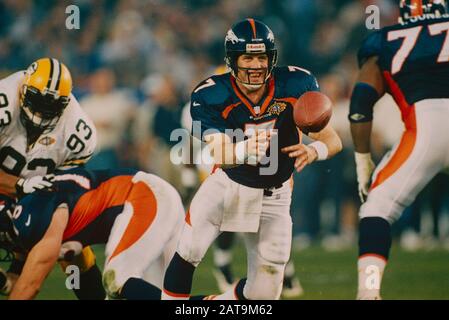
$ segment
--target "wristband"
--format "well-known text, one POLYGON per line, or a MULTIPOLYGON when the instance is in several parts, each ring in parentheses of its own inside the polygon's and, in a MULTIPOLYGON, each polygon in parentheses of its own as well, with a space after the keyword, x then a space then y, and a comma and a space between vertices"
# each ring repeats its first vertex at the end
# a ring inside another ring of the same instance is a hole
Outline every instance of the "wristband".
POLYGON ((310 147, 313 147, 316 151, 318 156, 317 160, 321 161, 322 160, 326 160, 328 156, 329 151, 327 145, 324 143, 320 141, 315 141, 307 145, 310 147))

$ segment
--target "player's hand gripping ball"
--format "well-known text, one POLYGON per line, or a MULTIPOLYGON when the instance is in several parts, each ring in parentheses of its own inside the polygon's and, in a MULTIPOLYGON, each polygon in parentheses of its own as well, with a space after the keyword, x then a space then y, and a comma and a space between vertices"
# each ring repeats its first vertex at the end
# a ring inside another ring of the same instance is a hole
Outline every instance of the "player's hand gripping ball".
POLYGON ((332 114, 332 102, 325 94, 315 91, 309 91, 299 97, 294 106, 294 120, 297 127, 304 133, 317 132, 321 131, 328 123, 332 114))

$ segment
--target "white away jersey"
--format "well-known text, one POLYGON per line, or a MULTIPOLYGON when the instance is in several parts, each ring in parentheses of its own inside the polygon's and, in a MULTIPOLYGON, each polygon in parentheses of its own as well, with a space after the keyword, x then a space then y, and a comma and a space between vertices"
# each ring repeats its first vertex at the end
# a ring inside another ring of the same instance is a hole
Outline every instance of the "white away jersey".
POLYGON ((41 135, 33 145, 27 147, 26 131, 20 120, 20 106, 19 102, 20 88, 24 75, 24 71, 20 71, 0 80, 0 169, 15 176, 28 177, 50 173, 57 169, 64 169, 80 165, 88 161, 94 151, 96 144, 96 131, 92 122, 81 108, 75 97, 71 95, 69 104, 54 129, 50 133, 41 135))

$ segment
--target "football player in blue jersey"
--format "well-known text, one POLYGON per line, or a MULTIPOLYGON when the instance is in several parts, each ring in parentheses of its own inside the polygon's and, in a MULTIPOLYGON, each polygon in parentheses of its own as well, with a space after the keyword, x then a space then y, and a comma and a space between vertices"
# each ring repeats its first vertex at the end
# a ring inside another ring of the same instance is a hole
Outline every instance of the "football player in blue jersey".
POLYGON ((37 295, 45 279, 58 259, 72 261, 81 254, 84 247, 96 244, 105 244, 105 263, 103 273, 103 283, 110 299, 160 299, 164 272, 170 258, 174 253, 179 235, 184 222, 184 209, 179 194, 169 183, 154 175, 131 169, 97 170, 92 171, 80 168, 57 173, 54 182, 54 191, 38 191, 24 197, 18 202, 0 198, 0 247, 23 254, 25 258, 23 269, 19 272, 18 277, 10 278, 1 285, 10 287, 10 299, 32 299, 37 295))
POLYGON ((359 213, 358 299, 380 299, 380 285, 391 247, 391 224, 399 218, 405 208, 411 204, 422 189, 437 173, 449 167, 449 129, 447 122, 449 115, 449 92, 447 85, 449 78, 449 18, 445 1, 404 0, 400 2, 401 16, 398 24, 386 27, 373 33, 366 38, 359 51, 358 56, 360 69, 357 82, 353 90, 350 106, 349 118, 354 145, 359 194, 363 203, 359 213), (370 140, 374 106, 378 99, 387 93, 391 94, 399 107, 405 128, 401 139, 375 168, 370 152, 370 140))
MULTIPOLYGON (((223 232, 216 239, 214 248, 213 257, 214 267, 213 274, 216 280, 219 291, 224 292, 228 290, 233 286, 236 279, 232 271, 233 248, 236 243, 234 239, 237 234, 229 232, 223 232)), ((291 259, 286 266, 284 274, 283 287, 281 295, 282 298, 293 298, 301 296, 304 292, 298 277, 295 274, 295 267, 293 262, 291 259)), ((210 175, 213 169, 213 161, 206 162, 202 161, 197 167, 201 183, 208 176, 210 175)), ((192 120, 190 114, 190 102, 184 107, 183 116, 183 127, 189 131, 192 125, 192 120)), ((215 75, 223 74, 229 72, 229 70, 225 64, 216 67, 213 73, 215 75)), ((206 155, 199 150, 200 156, 206 155)))
POLYGON ((225 231, 243 233, 248 257, 247 279, 242 279, 231 289, 216 297, 218 299, 278 299, 281 292, 284 269, 290 255, 292 230, 290 211, 292 185, 291 178, 294 169, 300 170, 306 165, 318 160, 325 160, 341 150, 341 141, 330 125, 316 133, 307 133, 315 141, 308 145, 301 144, 300 135, 293 119, 293 105, 304 92, 319 90, 315 77, 307 70, 295 66, 276 67, 277 51, 273 32, 262 22, 252 19, 246 19, 235 24, 227 33, 225 39, 226 63, 231 71, 222 75, 215 75, 200 83, 193 91, 191 97, 192 132, 208 144, 212 151, 216 169, 202 184, 191 202, 176 253, 167 270, 164 281, 163 299, 189 299, 194 271, 209 247, 219 234, 225 231))

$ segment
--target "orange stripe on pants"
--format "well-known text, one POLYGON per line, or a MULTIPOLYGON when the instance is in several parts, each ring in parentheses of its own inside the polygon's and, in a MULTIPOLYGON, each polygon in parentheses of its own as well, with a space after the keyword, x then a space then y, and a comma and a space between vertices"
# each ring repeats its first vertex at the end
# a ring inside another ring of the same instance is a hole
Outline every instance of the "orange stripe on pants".
POLYGON ((372 190, 394 174, 402 165, 409 157, 412 152, 416 142, 417 130, 416 125, 416 121, 415 106, 412 106, 410 112, 408 113, 406 121, 404 121, 407 129, 403 134, 401 140, 397 149, 384 168, 379 171, 375 180, 372 184, 370 190, 372 190))
POLYGON ((148 229, 156 217, 157 207, 157 201, 155 196, 151 189, 143 182, 138 182, 133 187, 126 201, 131 203, 133 210, 133 214, 123 235, 114 251, 108 260, 110 261, 116 256, 130 247, 142 237, 142 236, 148 229))

